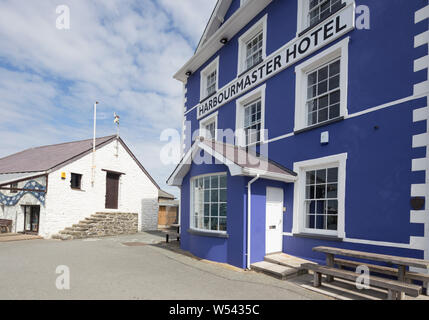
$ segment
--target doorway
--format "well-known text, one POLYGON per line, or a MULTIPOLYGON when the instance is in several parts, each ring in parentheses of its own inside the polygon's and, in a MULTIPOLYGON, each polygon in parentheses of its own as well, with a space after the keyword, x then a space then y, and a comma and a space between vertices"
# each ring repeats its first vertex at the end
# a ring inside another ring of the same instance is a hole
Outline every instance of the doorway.
POLYGON ((275 188, 267 187, 266 202, 266 254, 282 252, 283 244, 283 200, 284 198, 283 193, 283 189, 279 188, 275 188))
POLYGON ((39 230, 40 214, 40 206, 31 206, 25 205, 27 206, 23 206, 24 212, 24 233, 34 234, 38 234, 39 230))
POLYGON ((111 172, 107 172, 106 177, 106 195, 105 208, 108 209, 118 209, 119 184, 119 180, 121 175, 116 173, 111 172))

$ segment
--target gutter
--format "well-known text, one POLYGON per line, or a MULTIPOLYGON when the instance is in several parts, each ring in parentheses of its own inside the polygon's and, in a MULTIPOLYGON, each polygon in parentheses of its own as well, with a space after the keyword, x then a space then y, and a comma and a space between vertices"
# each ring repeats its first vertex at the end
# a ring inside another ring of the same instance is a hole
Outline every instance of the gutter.
POLYGON ((247 189, 248 187, 247 206, 247 261, 246 266, 249 271, 250 269, 250 259, 251 249, 250 251, 251 239, 250 233, 251 231, 251 185, 255 182, 260 178, 260 177, 259 173, 258 175, 248 182, 247 189))

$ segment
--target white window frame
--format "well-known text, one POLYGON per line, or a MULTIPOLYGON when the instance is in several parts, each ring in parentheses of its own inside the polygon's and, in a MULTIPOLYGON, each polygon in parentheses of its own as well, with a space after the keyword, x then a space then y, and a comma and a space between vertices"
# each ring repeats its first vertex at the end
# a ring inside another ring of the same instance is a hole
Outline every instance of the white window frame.
POLYGON ((294 131, 298 131, 310 127, 323 125, 323 122, 313 125, 308 125, 307 120, 308 113, 306 104, 307 100, 307 87, 308 79, 307 74, 316 69, 338 58, 340 59, 340 113, 339 117, 346 117, 348 114, 347 104, 348 86, 348 47, 350 38, 348 37, 325 50, 314 57, 302 63, 295 68, 296 78, 295 103, 295 122, 294 131))
MULTIPOLYGON (((297 36, 302 32, 308 28, 309 28, 307 17, 308 13, 309 3, 310 5, 310 0, 295 0, 298 2, 297 23, 297 36)), ((352 3, 356 2, 353 0, 342 0, 342 2, 346 4, 347 7, 350 3, 352 3)), ((322 23, 323 21, 319 22, 322 23)))
POLYGON ((312 234, 326 236, 333 236, 343 239, 346 237, 345 230, 345 205, 346 183, 346 164, 348 156, 349 155, 345 153, 322 158, 303 161, 294 163, 294 170, 298 175, 298 179, 295 183, 294 190, 293 229, 292 234, 312 234), (326 230, 310 229, 306 228, 306 215, 304 202, 305 200, 306 172, 309 171, 327 168, 331 168, 334 167, 338 167, 338 228, 336 231, 330 230, 326 230))
POLYGON ((246 44, 256 36, 262 32, 263 37, 262 52, 262 61, 266 59, 266 54, 267 32, 267 24, 268 14, 266 14, 247 31, 239 37, 238 42, 238 60, 237 75, 239 75, 246 71, 247 71, 246 64, 246 44))
MULTIPOLYGON (((220 172, 216 173, 213 173, 205 174, 193 177, 190 180, 190 206, 189 225, 191 230, 207 233, 216 234, 226 235, 227 231, 217 231, 211 230, 201 229, 193 227, 194 211, 195 213, 194 202, 194 195, 193 184, 196 179, 207 177, 218 176, 226 175, 228 180, 228 173, 226 172, 220 172)), ((228 210, 227 212, 226 218, 227 222, 227 230, 228 230, 228 210)), ((228 182, 227 183, 227 193, 228 191, 228 182)))
POLYGON ((215 92, 219 91, 219 56, 217 56, 213 61, 200 72, 200 102, 208 97, 207 92, 207 76, 208 76, 215 71, 216 71, 216 88, 215 92))
POLYGON ((263 144, 269 138, 265 136, 265 115, 266 93, 266 84, 264 84, 240 98, 236 100, 236 145, 243 147, 246 147, 246 136, 244 130, 244 111, 246 106, 250 103, 258 99, 262 100, 261 101, 261 126, 260 141, 247 146, 252 146, 258 144, 263 144))
POLYGON ((217 141, 218 137, 218 111, 214 113, 199 121, 201 122, 199 123, 200 129, 200 136, 206 137, 206 131, 205 127, 209 124, 213 122, 215 123, 215 136, 211 138, 216 141, 217 141))

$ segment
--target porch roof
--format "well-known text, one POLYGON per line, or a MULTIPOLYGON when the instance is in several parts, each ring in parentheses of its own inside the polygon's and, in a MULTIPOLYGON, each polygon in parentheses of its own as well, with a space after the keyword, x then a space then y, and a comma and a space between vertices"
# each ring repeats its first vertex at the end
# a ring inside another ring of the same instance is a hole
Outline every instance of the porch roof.
POLYGON ((20 181, 40 176, 46 174, 46 172, 44 171, 39 171, 41 172, 21 173, 20 173, 0 174, 0 186, 1 186, 16 182, 16 181, 20 181))
POLYGON ((191 148, 182 159, 166 183, 173 186, 181 186, 183 179, 189 171, 195 157, 201 150, 207 153, 223 164, 227 166, 232 176, 258 176, 265 179, 287 182, 294 182, 297 178, 297 174, 291 170, 286 168, 263 156, 252 152, 249 152, 244 148, 233 145, 212 140, 206 140, 200 136, 195 142, 191 148))

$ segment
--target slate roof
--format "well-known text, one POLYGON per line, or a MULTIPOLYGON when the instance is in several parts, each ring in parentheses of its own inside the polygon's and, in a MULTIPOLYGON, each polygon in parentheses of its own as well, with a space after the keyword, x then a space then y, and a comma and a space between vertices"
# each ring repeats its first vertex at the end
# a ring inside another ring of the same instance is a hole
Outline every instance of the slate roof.
MULTIPOLYGON (((47 171, 65 163, 80 155, 84 154, 92 149, 92 139, 85 140, 31 148, 0 159, 0 174, 35 172, 47 171)), ((114 139, 117 136, 113 135, 96 139, 96 146, 98 147, 114 139)))
MULTIPOLYGON (((58 169, 92 152, 93 144, 93 139, 84 140, 64 143, 31 148, 5 157, 0 159, 0 173, 7 181, 14 174, 20 174, 20 176, 25 173, 44 173, 58 169)), ((160 189, 159 186, 120 137, 119 142, 158 189, 160 189)), ((96 147, 97 149, 111 142, 116 139, 116 134, 111 136, 101 137, 96 139, 96 147)))

